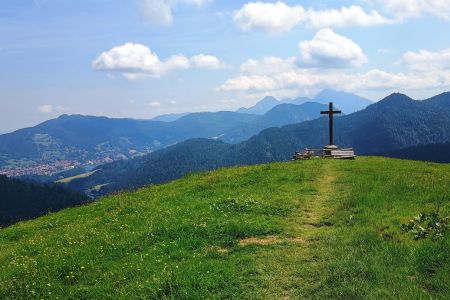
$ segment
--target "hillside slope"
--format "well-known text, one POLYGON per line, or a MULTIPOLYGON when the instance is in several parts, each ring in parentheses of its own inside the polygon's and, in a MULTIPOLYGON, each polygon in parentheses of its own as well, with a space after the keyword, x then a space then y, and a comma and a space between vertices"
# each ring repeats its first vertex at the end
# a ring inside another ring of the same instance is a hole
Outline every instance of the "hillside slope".
POLYGON ((83 162, 107 158, 114 160, 133 157, 142 153, 147 153, 187 139, 201 137, 206 138, 219 135, 228 130, 258 118, 256 115, 243 114, 223 111, 212 113, 192 113, 172 122, 126 119, 116 119, 101 117, 74 115, 64 115, 56 119, 50 120, 33 127, 19 130, 8 134, 0 135, 0 166, 27 164, 31 161, 37 163, 52 163, 59 160, 73 160, 83 162))
POLYGON ((435 144, 421 145, 407 148, 385 153, 381 153, 380 155, 388 157, 405 159, 426 161, 442 163, 450 163, 450 141, 449 143, 435 144))
POLYGON ((337 91, 332 89, 325 89, 314 97, 313 100, 320 103, 327 103, 333 101, 336 107, 339 107, 344 113, 349 114, 361 110, 374 103, 367 99, 354 94, 341 91, 337 91))
POLYGON ((236 111, 240 113, 245 113, 263 115, 271 109, 280 104, 291 104, 300 105, 309 102, 314 102, 323 104, 327 104, 331 101, 335 103, 335 106, 340 108, 344 113, 349 114, 363 109, 374 103, 370 100, 355 94, 345 92, 332 89, 326 89, 317 94, 314 98, 300 97, 293 99, 285 99, 280 101, 272 97, 265 97, 253 106, 248 108, 242 107, 236 111))
POLYGON ((299 105, 293 104, 279 104, 260 117, 245 124, 238 126, 227 131, 218 138, 223 141, 229 143, 238 143, 246 140, 252 136, 257 134, 263 130, 268 128, 286 126, 284 125, 299 123, 315 119, 321 117, 320 111, 329 109, 327 105, 313 102, 307 102, 299 105))
POLYGON ((52 211, 57 211, 61 209, 78 205, 85 204, 91 200, 83 194, 60 185, 48 184, 41 184, 10 178, 0 175, 0 227, 5 226, 23 220, 34 218, 45 214, 52 211))
POLYGON ((219 112, 190 113, 171 121, 121 119, 76 115, 64 115, 56 119, 50 120, 31 128, 25 128, 9 134, 0 135, 0 170, 4 167, 12 167, 29 166, 33 164, 55 163, 61 160, 75 161, 84 165, 88 163, 100 164, 108 161, 141 156, 148 153, 191 138, 209 138, 220 137, 224 140, 235 143, 243 141, 267 128, 291 124, 313 119, 319 117, 318 111, 324 109, 325 105, 316 103, 305 103, 301 105, 287 104, 280 104, 262 116, 223 111, 219 112))
MULTIPOLYGON (((269 128, 241 143, 232 145, 199 139, 190 140, 138 159, 100 166, 94 175, 74 182, 71 186, 84 191, 99 185, 105 185, 94 196, 104 195, 121 189, 138 187, 152 183, 159 183, 180 177, 188 172, 212 169, 223 166, 246 165, 276 161, 289 160, 295 151, 307 147, 320 149, 328 142, 328 121, 326 117, 278 128, 269 128)), ((403 94, 393 94, 379 102, 353 114, 337 117, 335 121, 335 141, 342 147, 354 147, 358 155, 385 153, 413 146, 436 143, 445 143, 450 141, 450 104, 450 94, 440 96, 438 105, 435 100, 415 101, 403 94)))
POLYGON ((439 207, 441 215, 449 215, 450 165, 362 157, 354 161, 319 160, 280 163, 228 169, 192 175, 168 184, 110 196, 90 205, 66 210, 0 230, 0 299, 80 298, 163 299, 233 298, 352 299, 421 299, 425 298, 448 299, 450 295, 448 280, 450 273, 450 235, 446 232, 443 238, 415 241, 410 234, 401 231, 400 226, 421 212, 431 212, 439 207))
POLYGON ((264 114, 274 107, 280 104, 281 104, 281 102, 273 97, 269 96, 266 96, 268 97, 265 97, 261 100, 257 102, 254 106, 247 108, 243 107, 237 110, 236 112, 241 113, 253 114, 262 115, 264 114))

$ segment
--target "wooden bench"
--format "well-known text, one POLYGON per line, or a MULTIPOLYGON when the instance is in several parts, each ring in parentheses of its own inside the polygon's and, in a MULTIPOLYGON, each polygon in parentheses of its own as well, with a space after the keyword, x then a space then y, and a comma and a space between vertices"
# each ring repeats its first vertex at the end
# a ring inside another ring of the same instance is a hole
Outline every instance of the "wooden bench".
POLYGON ((338 159, 354 159, 356 156, 353 149, 341 149, 339 150, 332 150, 330 151, 331 157, 338 159))

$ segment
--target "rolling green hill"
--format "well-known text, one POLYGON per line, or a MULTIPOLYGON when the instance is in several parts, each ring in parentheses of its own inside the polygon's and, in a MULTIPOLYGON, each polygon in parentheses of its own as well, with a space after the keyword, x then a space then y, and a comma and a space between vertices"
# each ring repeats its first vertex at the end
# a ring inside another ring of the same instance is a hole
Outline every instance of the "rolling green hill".
POLYGON ((365 157, 359 157, 356 161, 318 160, 279 163, 224 169, 213 172, 192 174, 173 182, 158 186, 149 186, 138 191, 115 194, 87 206, 68 209, 27 222, 22 222, 0 231, 0 299, 158 299, 241 298, 264 299, 448 299, 450 295, 448 280, 450 276, 450 236, 448 230, 440 237, 430 230, 428 238, 415 240, 413 234, 402 231, 402 225, 418 214, 439 210, 441 217, 450 214, 450 165, 365 157))

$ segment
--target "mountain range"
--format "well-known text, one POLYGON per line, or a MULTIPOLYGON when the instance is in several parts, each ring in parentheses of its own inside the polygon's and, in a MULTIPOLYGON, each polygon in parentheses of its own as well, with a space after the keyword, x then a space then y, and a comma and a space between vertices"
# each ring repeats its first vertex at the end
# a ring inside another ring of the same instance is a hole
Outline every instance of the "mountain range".
POLYGON ((221 140, 228 143, 236 143, 241 142, 260 132, 265 129, 273 127, 280 127, 289 124, 298 123, 315 119, 321 117, 320 111, 329 109, 327 105, 314 102, 305 102, 298 105, 285 103, 286 104, 279 104, 271 109, 263 115, 243 125, 230 129, 218 137, 221 140))
POLYGON ((241 108, 236 112, 263 115, 274 107, 283 103, 300 105, 306 102, 313 102, 327 104, 332 101, 335 106, 340 108, 344 113, 349 114, 363 109, 372 104, 373 102, 363 97, 350 93, 330 89, 326 89, 317 94, 314 98, 301 97, 294 99, 285 99, 280 101, 273 97, 266 97, 251 107, 247 108, 241 108))
POLYGON ((41 163, 53 162, 59 160, 73 160, 82 161, 102 159, 106 157, 113 160, 128 158, 148 153, 172 144, 194 137, 209 137, 218 135, 228 130, 258 118, 256 115, 242 114, 231 112, 217 112, 215 113, 195 113, 187 115, 173 122, 126 119, 114 119, 103 117, 97 117, 77 115, 64 115, 56 119, 50 120, 31 128, 22 129, 12 133, 0 135, 0 166, 10 164, 16 160, 26 160, 41 163))
MULTIPOLYGON (((94 173, 89 176, 71 181, 68 186, 81 190, 87 191, 94 196, 100 196, 120 189, 140 187, 144 185, 165 182, 182 176, 190 172, 214 169, 225 166, 257 164, 267 162, 289 160, 294 152, 305 147, 320 148, 327 143, 328 121, 326 117, 277 128, 269 128, 241 143, 231 144, 209 139, 197 139, 189 140, 139 158, 99 166, 94 173)), ((338 145, 345 147, 353 147, 358 155, 375 155, 414 146, 450 142, 450 93, 445 93, 424 101, 417 101, 397 92, 363 110, 347 115, 335 118, 336 141, 338 145)))
POLYGON ((172 113, 170 114, 159 115, 151 119, 152 121, 156 121, 171 122, 175 121, 191 113, 172 113))
POLYGON ((34 127, 22 129, 9 134, 0 135, 0 167, 19 167, 23 165, 52 163, 64 160, 85 164, 89 162, 96 164, 139 156, 191 138, 220 138, 231 143, 240 142, 269 127, 278 126, 309 120, 319 117, 318 111, 326 106, 322 104, 308 102, 301 105, 287 104, 282 104, 272 109, 263 116, 258 115, 224 111, 216 112, 190 113, 172 122, 148 120, 120 119, 77 115, 64 115, 56 119, 47 121, 34 127))

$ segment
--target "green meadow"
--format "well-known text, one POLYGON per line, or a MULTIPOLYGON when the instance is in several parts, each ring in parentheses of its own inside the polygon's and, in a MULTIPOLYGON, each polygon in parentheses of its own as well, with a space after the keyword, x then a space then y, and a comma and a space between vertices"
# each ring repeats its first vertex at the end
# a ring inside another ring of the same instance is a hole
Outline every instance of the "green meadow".
POLYGON ((20 223, 0 230, 0 299, 390 299, 450 299, 450 235, 447 230, 442 236, 414 240, 414 233, 402 231, 401 226, 420 214, 436 211, 443 217, 450 216, 450 165, 367 157, 359 157, 354 162, 321 159, 221 169, 217 171, 191 174, 179 180, 159 186, 149 186, 134 192, 124 192, 109 196, 86 206, 68 209, 30 221, 20 223))

